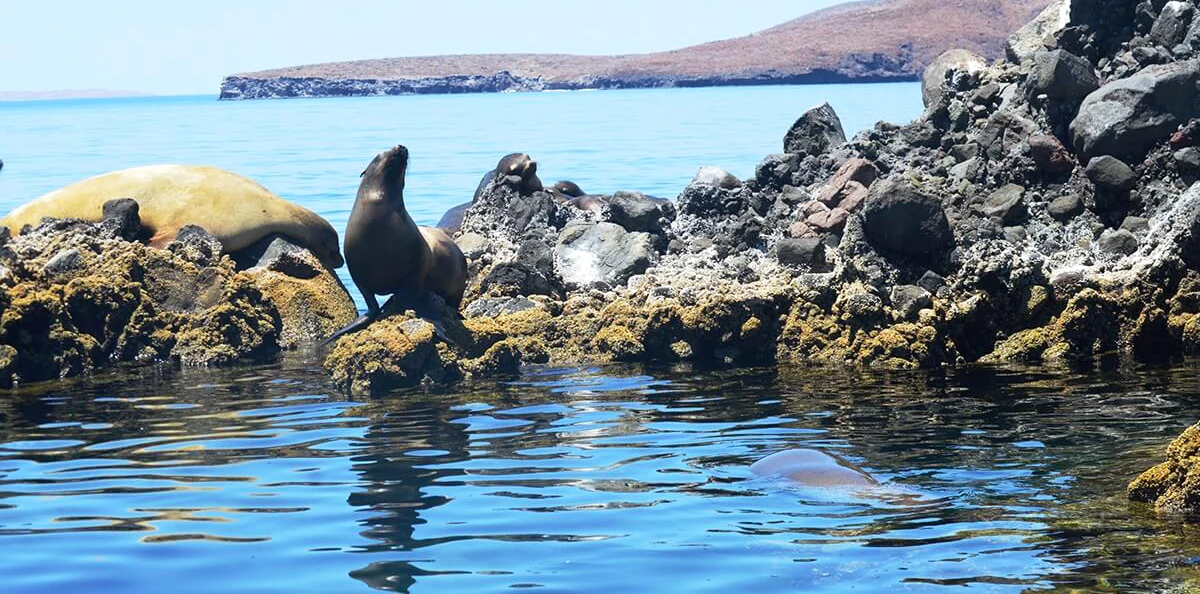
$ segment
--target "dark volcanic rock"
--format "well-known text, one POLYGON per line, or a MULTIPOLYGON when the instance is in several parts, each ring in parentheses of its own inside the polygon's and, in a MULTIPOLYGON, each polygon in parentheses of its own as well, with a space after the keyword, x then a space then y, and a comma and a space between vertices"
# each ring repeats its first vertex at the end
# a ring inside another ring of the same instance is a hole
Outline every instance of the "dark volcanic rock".
POLYGON ((1033 59, 1033 68, 1028 79, 1029 91, 1032 97, 1042 93, 1053 99, 1080 99, 1099 88, 1099 82, 1090 62, 1063 50, 1055 50, 1037 53, 1033 59))
POLYGON ((1096 185, 1098 190, 1106 191, 1115 194, 1128 192, 1136 185, 1137 177, 1134 171, 1122 161, 1109 155, 1104 155, 1093 158, 1089 161, 1085 170, 1088 178, 1096 185))
POLYGON ((1165 140, 1181 124, 1200 115, 1200 102, 1196 99, 1200 91, 1200 58, 1186 61, 1149 67, 1129 77, 1110 82, 1088 96, 1082 104, 1076 117, 1070 124, 1070 131, 1076 151, 1084 158, 1107 154, 1130 160, 1140 160, 1154 143, 1165 140))
POLYGON ((946 215, 939 200, 920 191, 905 181, 890 179, 875 183, 863 209, 864 229, 870 242, 878 248, 905 254, 921 255, 934 253, 943 250, 952 244, 954 240, 946 215))
POLYGON ((1009 184, 1000 188, 991 194, 983 204, 983 211, 987 216, 999 218, 1004 225, 1013 225, 1022 221, 1027 217, 1027 211, 1024 199, 1025 188, 1015 184, 1009 184))
POLYGON ((112 233, 117 237, 130 241, 136 240, 142 231, 139 213, 139 205, 135 200, 128 198, 122 198, 105 202, 102 207, 102 219, 101 226, 112 233))
POLYGON ((638 192, 617 192, 610 199, 608 203, 608 214, 611 221, 633 232, 662 233, 664 229, 664 224, 668 225, 675 216, 675 209, 673 204, 668 201, 650 197, 638 192))
POLYGON ((1171 48, 1185 40, 1193 20, 1195 11, 1192 5, 1186 2, 1175 0, 1166 3, 1154 23, 1150 33, 1150 39, 1157 44, 1167 48, 1171 48))
POLYGON ((786 154, 817 155, 825 153, 831 149, 847 142, 840 120, 832 107, 827 102, 807 111, 797 120, 786 134, 783 147, 786 154))
POLYGON ((1083 202, 1077 194, 1066 194, 1056 198, 1048 205, 1047 210, 1048 214, 1056 220, 1063 221, 1073 218, 1083 212, 1084 206, 1083 202))
POLYGON ((780 263, 789 266, 805 267, 812 272, 824 272, 827 268, 825 253, 825 245, 820 237, 808 237, 806 238, 786 238, 779 241, 776 245, 776 255, 780 263))
POLYGON ((1098 246, 1102 252, 1120 255, 1128 255, 1137 251, 1138 247, 1138 240, 1130 231, 1123 229, 1105 231, 1098 240, 1098 246))
POLYGON ((650 235, 645 233, 630 233, 620 226, 612 223, 578 223, 567 226, 560 235, 555 250, 555 262, 559 275, 570 285, 585 287, 600 283, 611 285, 624 282, 631 276, 645 271, 656 258, 650 235))
POLYGON ((901 320, 916 320, 919 310, 932 307, 932 296, 925 288, 915 285, 897 285, 892 288, 890 295, 891 303, 901 320))

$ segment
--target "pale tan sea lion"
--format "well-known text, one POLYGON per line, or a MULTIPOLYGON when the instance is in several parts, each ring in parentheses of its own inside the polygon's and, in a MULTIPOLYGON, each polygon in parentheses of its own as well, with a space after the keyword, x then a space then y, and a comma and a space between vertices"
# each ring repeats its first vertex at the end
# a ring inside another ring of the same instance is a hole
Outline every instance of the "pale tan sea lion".
POLYGON ((44 195, 17 208, 0 220, 0 225, 19 235, 24 225, 36 225, 44 218, 76 218, 94 222, 101 220, 103 204, 111 199, 132 198, 138 203, 141 222, 148 232, 150 246, 162 248, 172 241, 180 227, 191 224, 202 227, 220 241, 224 252, 231 253, 247 247, 270 234, 277 233, 288 237, 308 248, 331 270, 344 264, 338 246, 338 235, 330 224, 316 213, 280 198, 261 185, 245 177, 215 167, 182 165, 152 165, 116 171, 89 178, 44 195))
POLYGON ((398 145, 374 157, 362 175, 362 179, 345 233, 345 254, 350 276, 363 296, 368 308, 367 313, 327 339, 327 343, 345 334, 364 328, 380 315, 382 308, 378 305, 376 294, 391 294, 391 300, 399 298, 415 306, 430 292, 440 295, 448 305, 457 309, 461 303, 467 280, 467 263, 463 253, 448 235, 440 229, 417 226, 406 211, 403 194, 408 157, 406 146, 398 145))
POLYGON ((878 481, 850 462, 818 450, 810 449, 789 449, 769 455, 752 464, 749 470, 759 476, 776 476, 788 479, 802 486, 824 488, 871 488, 879 485, 878 481))

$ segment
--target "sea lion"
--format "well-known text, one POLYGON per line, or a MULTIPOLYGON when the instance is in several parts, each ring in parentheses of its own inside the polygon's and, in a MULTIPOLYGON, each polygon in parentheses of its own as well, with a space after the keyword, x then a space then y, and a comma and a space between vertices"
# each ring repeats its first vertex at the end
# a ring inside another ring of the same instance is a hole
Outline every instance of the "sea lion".
POLYGON ((2 171, 4 166, 4 163, 2 159, 0 159, 0 171, 2 171))
POLYGON ((447 210, 436 226, 451 234, 458 232, 467 209, 492 185, 498 180, 504 180, 509 176, 515 176, 521 178, 516 187, 520 195, 527 196, 544 189, 540 180, 536 175, 537 163, 528 154, 520 153, 512 153, 501 158, 494 169, 487 172, 483 175, 476 189, 470 202, 459 204, 447 210))
POLYGON ((829 488, 869 488, 878 486, 879 482, 864 471, 851 463, 836 456, 815 449, 789 449, 772 454, 761 459, 751 465, 750 470, 756 475, 765 477, 776 476, 786 478, 806 487, 829 488))
POLYGON ((398 298, 415 307, 431 292, 442 297, 448 305, 456 309, 460 306, 467 282, 467 265, 465 255, 442 229, 417 226, 406 211, 403 195, 409 152, 402 144, 375 156, 364 171, 345 233, 345 255, 350 276, 367 304, 368 312, 327 339, 327 343, 345 334, 364 328, 377 318, 382 310, 377 301, 377 294, 391 294, 390 302, 398 298))
POLYGON ((569 199, 583 196, 587 194, 579 185, 572 181, 564 180, 560 180, 547 189, 553 193, 559 194, 569 199))
POLYGON ((0 220, 0 225, 19 235, 24 225, 35 225, 45 218, 76 218, 94 222, 102 220, 103 203, 116 198, 132 198, 138 203, 140 220, 151 247, 163 248, 172 241, 180 228, 190 223, 202 227, 219 240, 225 253, 236 252, 273 233, 284 235, 307 247, 331 270, 343 264, 337 233, 329 223, 314 212, 284 200, 250 179, 215 167, 180 165, 152 165, 116 171, 89 178, 46 194, 17 208, 0 220))
POLYGON ((604 206, 609 203, 608 197, 600 195, 582 195, 568 199, 567 204, 577 209, 601 213, 604 206))

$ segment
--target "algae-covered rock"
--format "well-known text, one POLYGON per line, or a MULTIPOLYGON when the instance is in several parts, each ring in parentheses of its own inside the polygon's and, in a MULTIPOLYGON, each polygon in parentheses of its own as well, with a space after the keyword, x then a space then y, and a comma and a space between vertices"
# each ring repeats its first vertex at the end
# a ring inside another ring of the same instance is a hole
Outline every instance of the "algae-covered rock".
POLYGON ((1200 423, 1187 429, 1168 446, 1166 460, 1144 472, 1129 484, 1127 494, 1131 500, 1153 504, 1155 509, 1163 513, 1195 514, 1200 513, 1200 423))

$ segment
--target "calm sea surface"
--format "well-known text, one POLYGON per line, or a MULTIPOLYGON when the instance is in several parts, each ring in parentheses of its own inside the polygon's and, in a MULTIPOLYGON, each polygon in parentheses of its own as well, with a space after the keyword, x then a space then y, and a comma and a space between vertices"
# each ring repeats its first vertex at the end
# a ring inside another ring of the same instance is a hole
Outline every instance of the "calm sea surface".
MULTIPOLYGON (((414 592, 498 592, 529 588, 547 592, 877 592, 1172 591, 1198 579, 1200 532, 1123 501, 1124 483, 1161 457, 1164 444, 1200 416, 1200 367, 1106 371, 957 369, 935 374, 816 368, 706 370, 683 367, 532 368, 519 375, 443 389, 401 391, 376 398, 351 399, 334 391, 312 353, 292 353, 273 365, 217 370, 153 367, 31 386, 0 396, 0 590, 9 593, 414 592), (750 474, 752 461, 790 447, 838 453, 884 482, 872 492, 810 488, 750 474)), ((673 198, 701 165, 715 164, 745 178, 764 155, 781 150, 783 132, 804 109, 828 99, 851 132, 879 120, 908 121, 920 111, 917 87, 912 84, 379 98, 218 103, 206 97, 0 104, 0 211, 89 175, 145 163, 210 163, 242 173, 344 225, 362 167, 377 151, 402 142, 414 153, 407 198, 417 220, 432 224, 447 206, 468 200, 481 174, 506 152, 526 151, 538 159, 543 180, 572 179, 595 193, 631 189, 673 198)))

